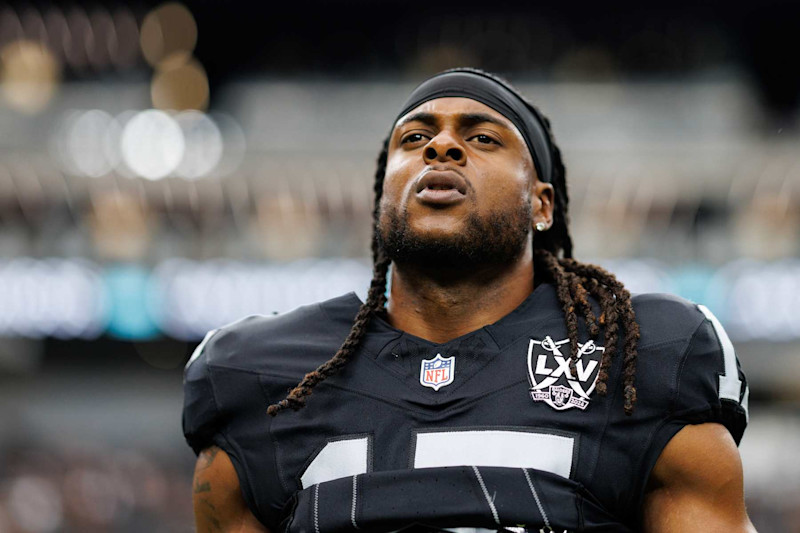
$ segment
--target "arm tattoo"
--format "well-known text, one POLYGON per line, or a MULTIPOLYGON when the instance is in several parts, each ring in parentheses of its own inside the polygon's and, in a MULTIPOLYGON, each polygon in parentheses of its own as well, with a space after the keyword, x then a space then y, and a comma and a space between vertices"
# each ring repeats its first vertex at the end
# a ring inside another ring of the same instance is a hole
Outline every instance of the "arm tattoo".
POLYGON ((202 451, 199 456, 196 468, 193 489, 194 495, 203 494, 203 496, 196 496, 195 503, 195 509, 197 514, 202 515, 205 527, 203 533, 223 532, 222 526, 217 516, 217 510, 214 504, 202 493, 211 493, 211 488, 210 481, 200 481, 199 476, 212 465, 219 451, 219 447, 213 446, 202 451))
POLYGON ((210 533, 223 531, 220 521, 216 517, 216 507, 210 502, 205 499, 201 499, 200 502, 204 507, 200 509, 206 521, 206 532, 210 533))
POLYGON ((210 467, 214 460, 220 449, 216 446, 212 446, 201 451, 199 458, 198 466, 198 470, 202 471, 210 467))
POLYGON ((193 490, 195 494, 206 492, 210 492, 211 488, 210 487, 210 482, 205 481, 207 482, 200 483, 199 481, 195 481, 194 485, 193 490))

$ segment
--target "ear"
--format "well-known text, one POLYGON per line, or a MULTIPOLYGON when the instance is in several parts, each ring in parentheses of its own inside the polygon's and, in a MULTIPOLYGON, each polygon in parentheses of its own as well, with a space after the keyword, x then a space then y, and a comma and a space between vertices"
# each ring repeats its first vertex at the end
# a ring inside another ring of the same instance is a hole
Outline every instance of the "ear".
POLYGON ((532 223, 534 227, 538 223, 544 223, 548 230, 552 225, 553 221, 554 201, 554 189, 552 184, 535 179, 531 189, 532 207, 532 223))

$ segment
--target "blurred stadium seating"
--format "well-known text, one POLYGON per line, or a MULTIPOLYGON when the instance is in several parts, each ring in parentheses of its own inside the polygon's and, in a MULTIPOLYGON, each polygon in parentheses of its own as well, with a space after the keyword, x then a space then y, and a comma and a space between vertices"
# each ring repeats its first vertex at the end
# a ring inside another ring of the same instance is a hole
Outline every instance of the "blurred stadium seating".
MULTIPOLYGON (((608 266, 635 291, 671 291, 710 306, 726 325, 751 383, 752 423, 742 445, 750 514, 761 532, 800 531, 800 389, 800 228, 800 74, 779 55, 800 44, 800 11, 791 3, 774 2, 764 9, 722 3, 656 2, 652 11, 626 1, 612 13, 587 2, 570 2, 570 16, 555 1, 527 7, 499 1, 490 14, 480 4, 456 4, 452 13, 420 7, 419 20, 377 20, 370 3, 336 1, 277 7, 235 0, 221 13, 208 1, 163 4, 117 1, 102 6, 48 2, 0 5, 0 532, 191 531, 190 480, 193 458, 180 433, 181 368, 206 330, 253 313, 269 314, 352 290, 363 295, 368 284, 372 173, 380 144, 405 95, 425 74, 466 63, 504 73, 550 117, 567 165, 576 256, 608 266), (304 9, 315 10, 314 20, 299 21, 304 9)), ((384 8, 402 11, 404 4, 386 1, 384 8)))

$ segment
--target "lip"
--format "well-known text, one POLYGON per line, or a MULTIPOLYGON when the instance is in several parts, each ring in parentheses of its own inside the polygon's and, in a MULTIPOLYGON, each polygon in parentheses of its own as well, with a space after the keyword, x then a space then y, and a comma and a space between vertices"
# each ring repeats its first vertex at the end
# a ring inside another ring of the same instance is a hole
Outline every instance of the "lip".
POLYGON ((432 170, 423 174, 417 183, 416 192, 417 198, 425 203, 444 205, 457 203, 466 198, 467 190, 467 183, 461 175, 452 170, 432 170))
POLYGON ((417 184, 417 193, 421 192, 426 189, 442 190, 455 189, 464 196, 467 192, 467 184, 463 177, 454 170, 432 170, 425 172, 417 184))

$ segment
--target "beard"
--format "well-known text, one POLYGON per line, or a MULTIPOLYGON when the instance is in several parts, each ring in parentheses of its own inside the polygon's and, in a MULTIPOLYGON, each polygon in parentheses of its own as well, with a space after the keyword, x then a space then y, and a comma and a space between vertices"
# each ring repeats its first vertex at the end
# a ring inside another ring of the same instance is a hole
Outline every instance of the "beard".
POLYGON ((450 235, 442 236, 430 236, 415 230, 409 224, 407 208, 399 211, 395 205, 386 206, 377 233, 379 243, 386 254, 394 263, 451 270, 474 270, 508 265, 522 254, 526 246, 532 222, 532 210, 530 202, 522 200, 516 208, 492 213, 484 218, 472 212, 465 220, 465 228, 450 235))

